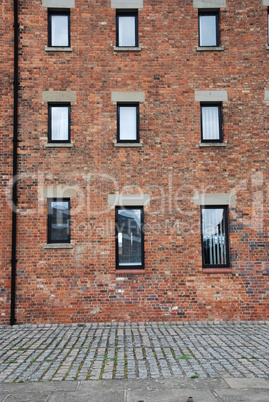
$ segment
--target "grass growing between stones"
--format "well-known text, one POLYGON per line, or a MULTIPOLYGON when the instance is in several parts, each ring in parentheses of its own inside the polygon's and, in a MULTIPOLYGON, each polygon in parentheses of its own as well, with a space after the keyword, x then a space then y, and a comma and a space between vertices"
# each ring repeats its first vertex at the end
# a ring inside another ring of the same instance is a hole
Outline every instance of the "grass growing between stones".
POLYGON ((118 348, 116 345, 115 350, 114 363, 112 373, 112 379, 115 379, 117 367, 117 362, 118 352, 118 348))
POLYGON ((194 353, 192 351, 188 346, 187 348, 189 352, 192 357, 195 357, 194 353))
POLYGON ((183 354, 184 355, 176 356, 176 359, 184 360, 188 360, 191 358, 187 355, 183 354))

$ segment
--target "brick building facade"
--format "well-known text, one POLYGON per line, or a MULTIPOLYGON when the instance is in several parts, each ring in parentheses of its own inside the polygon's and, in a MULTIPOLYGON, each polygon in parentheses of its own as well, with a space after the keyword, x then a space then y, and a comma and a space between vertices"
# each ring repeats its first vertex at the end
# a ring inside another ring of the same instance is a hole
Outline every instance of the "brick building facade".
MULTIPOLYGON (((18 179, 15 310, 17 323, 61 323, 98 321, 259 320, 268 318, 268 155, 269 99, 268 0, 262 0, 88 0, 19 0, 18 179)), ((2 41, 1 52, 1 187, 0 235, 1 243, 0 297, 1 323, 8 324, 10 319, 11 285, 13 133, 13 80, 14 58, 13 3, 8 0, 2 0, 0 4, 2 41)))

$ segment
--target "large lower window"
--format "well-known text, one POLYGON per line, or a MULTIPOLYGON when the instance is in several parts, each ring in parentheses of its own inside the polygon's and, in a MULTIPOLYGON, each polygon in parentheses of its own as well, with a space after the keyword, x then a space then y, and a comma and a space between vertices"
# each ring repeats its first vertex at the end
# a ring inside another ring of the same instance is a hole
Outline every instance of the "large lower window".
POLYGON ((70 14, 69 10, 67 11, 59 11, 49 10, 48 15, 48 46, 53 47, 70 47, 70 14))
POLYGON ((219 35, 219 13, 218 11, 214 12, 199 11, 199 46, 202 47, 215 47, 219 46, 220 42, 219 35))
POLYGON ((70 199, 48 199, 47 203, 48 217, 48 243, 70 243, 70 199))
POLYGON ((130 104, 124 103, 126 104, 117 104, 117 142, 139 142, 139 104, 130 104))
POLYGON ((117 11, 116 18, 117 22, 116 37, 116 47, 138 47, 138 11, 117 11))
POLYGON ((138 269, 144 268, 144 231, 143 224, 144 220, 143 215, 143 207, 116 207, 116 269, 138 269))
POLYGON ((70 142, 70 104, 49 104, 49 135, 48 142, 70 142))
POLYGON ((208 141, 209 142, 222 142, 222 121, 221 108, 221 104, 201 104, 201 141, 204 142, 208 141))
POLYGON ((202 245, 203 267, 229 267, 229 252, 228 229, 228 206, 213 206, 211 207, 205 206, 201 208, 201 216, 202 238, 202 245))

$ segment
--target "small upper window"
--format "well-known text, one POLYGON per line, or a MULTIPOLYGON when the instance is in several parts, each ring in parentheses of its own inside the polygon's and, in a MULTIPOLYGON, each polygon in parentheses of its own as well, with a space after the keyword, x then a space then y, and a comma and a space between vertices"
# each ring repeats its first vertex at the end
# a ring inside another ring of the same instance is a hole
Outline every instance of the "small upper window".
POLYGON ((123 103, 125 104, 117 104, 117 142, 139 142, 139 104, 129 104, 123 103))
POLYGON ((222 142, 222 127, 221 108, 221 104, 201 104, 201 141, 204 142, 208 141, 209 142, 222 142))
POLYGON ((228 230, 228 206, 202 206, 201 210, 202 244, 203 267, 229 267, 229 253, 228 230))
POLYGON ((70 47, 70 11, 55 11, 49 10, 48 15, 48 47, 70 47))
POLYGON ((116 269, 140 269, 144 268, 144 230, 143 225, 144 221, 143 214, 143 207, 116 207, 116 269))
POLYGON ((48 243, 70 243, 70 199, 48 199, 48 243))
POLYGON ((199 46, 202 47, 216 47, 220 45, 219 32, 219 12, 217 11, 213 12, 199 11, 199 46))
POLYGON ((49 129, 48 142, 70 142, 70 104, 49 104, 49 129))
POLYGON ((116 47, 138 47, 138 11, 117 11, 116 16, 117 25, 116 32, 116 47))

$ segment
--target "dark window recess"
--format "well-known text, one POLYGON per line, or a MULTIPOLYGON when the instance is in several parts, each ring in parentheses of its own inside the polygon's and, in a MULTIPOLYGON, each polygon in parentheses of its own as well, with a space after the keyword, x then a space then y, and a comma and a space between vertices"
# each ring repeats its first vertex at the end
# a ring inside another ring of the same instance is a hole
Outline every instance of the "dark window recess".
POLYGON ((135 11, 116 11, 116 47, 138 47, 138 14, 137 10, 135 11))
POLYGON ((139 104, 128 104, 117 104, 117 142, 139 142, 139 104))
POLYGON ((222 111, 221 104, 201 104, 201 142, 222 142, 222 111))
POLYGON ((222 267, 229 267, 229 251, 228 228, 228 206, 205 206, 201 208, 202 248, 203 268, 222 267))
POLYGON ((126 208, 116 207, 116 215, 115 219, 116 225, 116 269, 144 269, 144 224, 143 207, 124 207, 126 208))
POLYGON ((199 47, 216 47, 220 46, 220 40, 219 17, 219 11, 205 12, 199 11, 198 17, 199 23, 198 21, 199 27, 199 47))
POLYGON ((48 10, 48 47, 70 47, 70 11, 48 10))
POLYGON ((48 243, 70 243, 70 199, 47 199, 48 221, 48 243))
POLYGON ((70 104, 49 104, 48 109, 49 120, 48 135, 48 141, 50 142, 65 143, 70 142, 70 121, 71 123, 70 114, 70 104))

